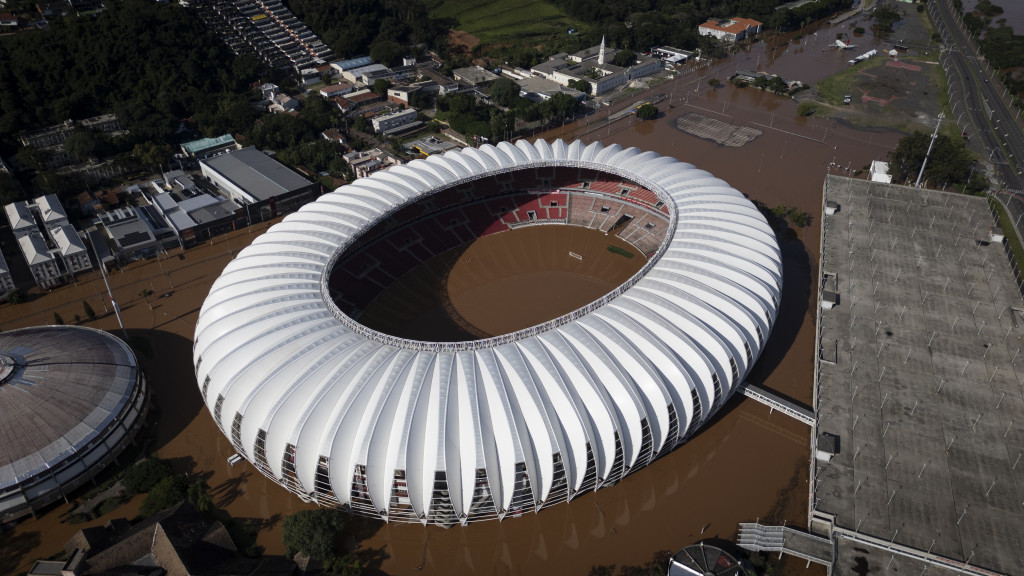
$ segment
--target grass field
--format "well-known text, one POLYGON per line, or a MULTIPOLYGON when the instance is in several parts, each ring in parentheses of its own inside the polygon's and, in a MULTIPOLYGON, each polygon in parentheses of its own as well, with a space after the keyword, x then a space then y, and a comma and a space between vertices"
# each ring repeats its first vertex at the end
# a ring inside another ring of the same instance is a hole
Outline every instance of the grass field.
POLYGON ((511 40, 521 41, 533 37, 539 38, 559 34, 566 34, 569 28, 579 29, 581 25, 548 1, 542 0, 524 0, 517 2, 494 2, 490 0, 444 0, 431 12, 434 17, 450 17, 458 20, 459 28, 477 37, 483 44, 498 43, 511 40))

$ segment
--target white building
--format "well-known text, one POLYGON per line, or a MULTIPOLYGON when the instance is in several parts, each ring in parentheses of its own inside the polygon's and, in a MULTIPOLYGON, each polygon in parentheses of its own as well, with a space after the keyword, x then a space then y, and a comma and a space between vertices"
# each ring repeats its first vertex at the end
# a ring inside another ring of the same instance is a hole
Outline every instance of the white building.
POLYGON ((411 108, 384 115, 377 116, 371 119, 374 131, 379 134, 407 125, 415 121, 418 115, 418 110, 411 108))
POLYGON ((661 70, 662 65, 659 60, 638 54, 636 62, 627 67, 614 66, 610 61, 618 51, 606 48, 603 37, 601 45, 584 50, 572 55, 562 53, 554 55, 547 61, 534 66, 530 72, 535 76, 539 76, 566 87, 571 81, 587 81, 591 86, 591 94, 597 96, 636 79, 651 75, 661 70))
POLYGON ((29 202, 16 202, 5 206, 5 211, 24 258, 37 284, 41 287, 49 289, 62 284, 68 277, 92 267, 85 245, 69 222, 66 213, 55 195, 46 195, 29 202))
POLYGON ((15 289, 16 287, 8 265, 1 252, 0 254, 0 297, 15 289))
POLYGON ((892 183, 892 176, 888 171, 888 163, 886 162, 876 160, 871 163, 869 171, 870 180, 875 182, 892 183))
POLYGON ((760 32, 762 23, 751 19, 741 18, 736 17, 729 19, 713 19, 701 24, 698 28, 698 34, 705 36, 711 36, 716 38, 725 42, 735 42, 756 34, 760 32))
POLYGON ((342 96, 350 92, 354 89, 354 85, 347 83, 340 83, 328 86, 327 86, 319 90, 320 95, 325 98, 331 98, 337 96, 342 96))
POLYGON ((41 234, 36 231, 18 238, 19 247, 37 285, 46 290, 60 285, 63 274, 57 260, 51 252, 41 234))
POLYGON ((431 156, 344 186, 270 229, 228 264, 203 303, 196 326, 193 363, 202 400, 235 451, 268 477, 306 500, 396 522, 448 525, 513 517, 536 511, 617 482, 688 440, 730 399, 757 360, 776 319, 782 286, 782 257, 773 231, 754 205, 726 183, 693 166, 658 154, 612 145, 518 140, 431 156), (668 227, 657 249, 636 277, 585 308, 523 330, 477 340, 454 342, 408 340, 373 330, 342 313, 329 295, 324 280, 343 249, 387 215, 466 182, 520 171, 536 175, 538 167, 548 174, 587 170, 634 181, 658 198, 668 227))

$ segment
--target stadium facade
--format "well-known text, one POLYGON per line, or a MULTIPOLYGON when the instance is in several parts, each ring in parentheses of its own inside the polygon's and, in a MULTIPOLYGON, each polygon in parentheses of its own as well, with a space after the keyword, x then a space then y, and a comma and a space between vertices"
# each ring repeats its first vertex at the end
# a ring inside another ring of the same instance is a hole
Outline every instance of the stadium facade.
POLYGON ((133 439, 144 421, 148 406, 148 385, 130 348, 118 338, 104 332, 84 327, 54 326, 19 329, 0 333, 0 445, 0 521, 4 522, 36 512, 50 503, 66 498, 70 491, 86 483, 117 458, 133 439))
POLYGON ((212 287, 199 315, 194 344, 194 365, 204 402, 235 449, 260 471, 304 499, 391 521, 446 525, 521 515, 615 483, 686 441, 727 401, 759 356, 776 318, 782 282, 781 255, 773 231, 753 204, 719 178, 673 158, 614 145, 536 141, 449 152, 375 174, 323 196, 263 234, 230 263, 212 287), (371 330, 343 312, 332 299, 327 281, 340 257, 366 231, 401 208, 445 190, 480 179, 550 169, 603 174, 611 181, 632 182, 654 193, 667 214, 668 230, 637 274, 604 297, 548 322, 512 333, 456 343, 409 340, 371 330))

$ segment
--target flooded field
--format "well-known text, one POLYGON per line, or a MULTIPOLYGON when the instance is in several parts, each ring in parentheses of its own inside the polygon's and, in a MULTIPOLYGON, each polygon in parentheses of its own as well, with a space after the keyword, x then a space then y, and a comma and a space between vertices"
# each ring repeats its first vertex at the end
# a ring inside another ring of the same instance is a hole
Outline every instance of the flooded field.
MULTIPOLYGON (((587 574, 597 567, 642 565, 660 551, 674 551, 704 538, 733 538, 741 520, 805 526, 808 502, 809 428, 753 402, 735 396, 701 434, 679 449, 614 486, 535 515, 451 529, 365 524, 358 547, 367 566, 388 574, 587 574)), ((785 204, 812 214, 811 226, 796 230, 795 239, 784 241, 784 289, 779 320, 750 379, 804 403, 811 403, 815 328, 813 283, 819 255, 821 188, 828 171, 850 173, 882 158, 897 144, 899 132, 858 130, 831 119, 797 116, 795 100, 727 84, 716 91, 706 81, 716 74, 724 82, 734 69, 760 68, 813 83, 848 66, 845 53, 820 51, 836 34, 825 29, 779 48, 759 42, 746 54, 683 76, 650 92, 667 94, 658 119, 639 123, 630 118, 608 125, 605 118, 628 102, 539 136, 637 146, 695 164, 770 207, 785 204), (691 112, 762 133, 741 147, 725 147, 676 129, 676 119, 691 112)), ((216 504, 237 518, 258 518, 262 524, 257 543, 268 553, 282 553, 280 519, 306 505, 244 463, 231 468, 225 461, 234 451, 202 406, 191 363, 191 340, 199 308, 211 285, 230 258, 266 228, 262 224, 251 232, 239 231, 170 258, 137 263, 111 277, 131 338, 143 338, 153 353, 140 358, 155 388, 157 436, 149 448, 174 461, 179 470, 208 478, 216 504), (148 301, 141 294, 147 288, 156 292, 148 301)), ((138 498, 104 517, 77 526, 61 522, 70 505, 60 505, 39 519, 26 521, 0 537, 0 574, 24 573, 34 559, 55 554, 76 530, 136 513, 138 498)), ((0 329, 51 323, 54 311, 70 319, 88 299, 101 317, 89 326, 115 331, 114 315, 101 311, 102 280, 94 273, 73 285, 44 294, 21 306, 0 305, 0 329)), ((824 574, 824 570, 797 561, 782 569, 784 574, 824 574)))

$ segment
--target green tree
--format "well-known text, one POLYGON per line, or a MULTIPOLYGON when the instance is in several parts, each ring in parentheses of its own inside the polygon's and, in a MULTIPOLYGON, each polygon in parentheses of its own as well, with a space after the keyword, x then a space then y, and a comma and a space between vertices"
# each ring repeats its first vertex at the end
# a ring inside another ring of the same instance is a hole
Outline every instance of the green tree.
POLYGON ((405 54, 406 50, 396 42, 389 40, 382 40, 374 44, 370 49, 369 55, 375 61, 385 66, 391 67, 397 65, 405 54))
POLYGON ((871 17, 876 21, 876 30, 884 35, 892 33, 892 25, 903 17, 899 10, 888 5, 883 4, 875 8, 871 17))
POLYGON ((291 556, 299 553, 316 559, 327 559, 335 557, 344 527, 342 517, 338 511, 331 509, 319 508, 319 509, 299 511, 285 518, 282 527, 283 541, 287 554, 291 556))
POLYGON ((96 135, 89 131, 85 130, 76 130, 66 138, 63 145, 66 152, 67 152, 77 160, 82 161, 98 158, 101 144, 96 135))
POLYGON ((581 79, 577 79, 568 81, 568 87, 577 90, 586 94, 591 94, 592 87, 591 83, 581 79))
POLYGON ((61 316, 56 312, 54 312, 54 321, 56 325, 62 325, 65 323, 64 322, 61 316))
POLYGON ((659 112, 657 107, 650 103, 646 103, 639 107, 636 111, 636 116, 641 120, 647 120, 656 118, 659 112))
POLYGON ((709 78, 708 83, 711 87, 716 89, 722 85, 721 81, 717 78, 709 78))
POLYGON ((488 91, 492 100, 502 107, 511 108, 515 107, 520 97, 519 95, 520 89, 519 85, 511 79, 502 77, 494 81, 489 87, 488 91))
POLYGON ((199 478, 189 485, 187 491, 187 496, 190 502, 202 513, 209 513, 213 511, 215 507, 212 497, 209 492, 209 486, 205 479, 199 478))
MULTIPOLYGON (((924 178, 934 186, 952 185, 966 183, 971 176, 972 159, 970 154, 962 140, 954 140, 941 133, 936 139, 924 173, 924 178)), ((893 176, 894 181, 903 182, 916 177, 926 156, 930 141, 931 135, 918 131, 901 138, 895 150, 889 153, 890 163, 890 172, 893 176)))
POLYGON ((169 476, 160 480, 151 488, 143 501, 139 511, 140 516, 147 517, 177 504, 188 497, 189 483, 181 476, 169 476))
POLYGON ((338 574, 341 576, 360 576, 362 573, 362 566, 358 559, 351 554, 347 554, 342 556, 336 556, 330 559, 325 562, 325 570, 338 574))
POLYGON ((616 66, 626 68, 635 64, 637 58, 635 52, 629 49, 625 49, 617 52, 612 59, 611 63, 616 66))
POLYGON ((26 298, 24 292, 18 289, 15 289, 8 292, 6 296, 8 302, 12 304, 19 304, 24 302, 26 298))
POLYGON ((357 115, 353 122, 353 127, 356 131, 365 132, 367 131, 369 126, 369 122, 365 117, 361 115, 357 115))
POLYGON ((92 307, 91 307, 87 301, 83 300, 83 307, 85 315, 93 322, 96 318, 96 314, 92 307))
POLYGON ((7 172, 0 171, 0 205, 10 204, 23 198, 23 191, 21 186, 17 179, 7 172))
POLYGON ((383 78, 379 78, 373 81, 372 89, 375 93, 386 96, 388 90, 392 85, 390 81, 383 78))
POLYGON ((168 144, 162 144, 152 141, 147 141, 136 145, 132 151, 132 155, 141 166, 152 167, 157 166, 168 161, 174 153, 173 148, 168 144))
POLYGON ((150 491, 158 482, 172 475, 172 468, 169 462, 152 456, 126 469, 123 474, 122 483, 126 491, 130 494, 136 494, 150 491))

